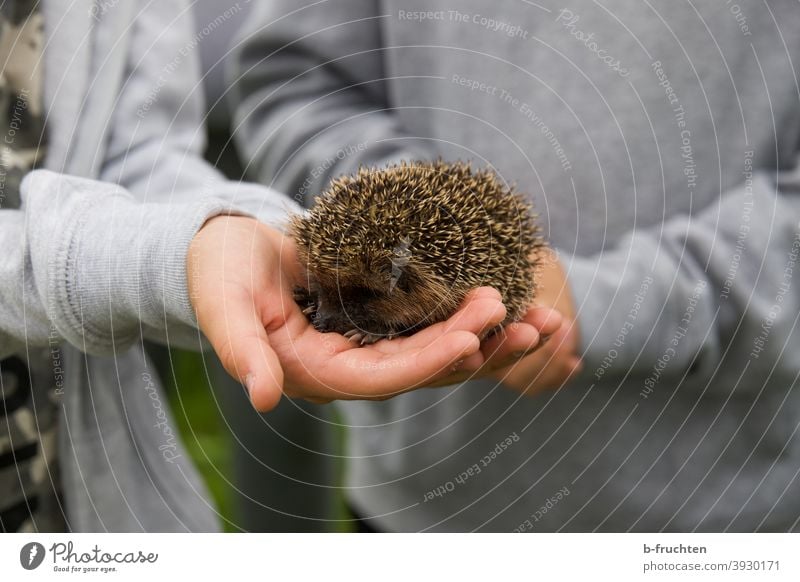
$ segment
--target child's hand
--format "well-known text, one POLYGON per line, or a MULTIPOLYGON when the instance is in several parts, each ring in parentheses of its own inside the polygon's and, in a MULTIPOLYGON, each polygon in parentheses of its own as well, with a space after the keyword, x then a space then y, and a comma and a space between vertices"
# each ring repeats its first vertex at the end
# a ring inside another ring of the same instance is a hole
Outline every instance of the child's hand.
POLYGON ((559 388, 580 371, 582 365, 577 353, 579 346, 578 328, 575 322, 575 309, 566 278, 562 266, 554 253, 548 253, 537 276, 539 286, 534 304, 541 307, 533 307, 525 317, 525 321, 529 321, 541 329, 546 328, 550 333, 546 342, 533 353, 494 374, 497 379, 502 381, 509 387, 529 395, 545 390, 559 388), (543 307, 555 308, 561 315, 558 326, 554 326, 543 307))
MULTIPOLYGON (((429 384, 434 387, 490 376, 502 381, 508 387, 530 394, 540 390, 559 387, 580 370, 580 361, 576 354, 578 347, 577 326, 573 323, 575 311, 563 269, 554 253, 545 249, 536 278, 537 292, 534 304, 520 321, 509 325, 483 341, 480 350, 462 361, 455 369, 453 373, 429 384)), ((500 293, 491 288, 484 288, 478 291, 483 296, 501 299, 500 293)))
MULTIPOLYGON (((282 394, 321 402, 339 399, 382 399, 447 378, 461 361, 467 362, 480 352, 480 337, 504 319, 506 311, 496 291, 486 288, 477 289, 451 319, 426 328, 412 336, 380 341, 360 348, 339 334, 317 332, 294 301, 292 290, 302 276, 292 240, 251 218, 221 216, 208 220, 190 245, 187 267, 190 297, 201 329, 216 351, 227 371, 247 386, 253 406, 264 412, 276 406, 282 394)), ((509 343, 524 349, 538 343, 538 333, 528 325, 523 325, 522 342, 509 343)))

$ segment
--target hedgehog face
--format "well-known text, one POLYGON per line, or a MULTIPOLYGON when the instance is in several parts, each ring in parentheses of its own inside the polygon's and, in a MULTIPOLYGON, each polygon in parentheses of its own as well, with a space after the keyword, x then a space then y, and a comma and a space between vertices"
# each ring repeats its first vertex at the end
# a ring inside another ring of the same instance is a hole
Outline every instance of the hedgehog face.
POLYGON ((341 256, 334 269, 307 264, 308 288, 304 300, 315 327, 321 332, 331 331, 341 333, 363 343, 371 343, 385 337, 390 339, 397 335, 405 335, 425 326, 431 319, 440 320, 443 312, 451 309, 450 293, 446 293, 446 285, 436 282, 436 276, 414 261, 410 243, 406 238, 392 248, 381 251, 369 246, 362 248, 360 253, 341 256))

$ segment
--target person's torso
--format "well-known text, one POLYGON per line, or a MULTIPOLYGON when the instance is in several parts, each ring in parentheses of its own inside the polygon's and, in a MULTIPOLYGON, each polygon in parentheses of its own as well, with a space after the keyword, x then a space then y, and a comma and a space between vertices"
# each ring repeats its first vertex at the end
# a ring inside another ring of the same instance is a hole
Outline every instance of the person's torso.
MULTIPOLYGON (((695 213, 719 202, 724 191, 742 182, 751 160, 754 168, 786 169, 794 163, 800 131, 797 76, 800 53, 800 10, 788 0, 760 4, 643 2, 474 2, 381 1, 384 71, 389 81, 389 105, 411 134, 434 139, 444 156, 489 164, 534 199, 550 240, 565 252, 589 255, 609 247, 626 232, 657 226, 670 216, 695 213)), ((777 373, 764 392, 736 385, 737 370, 721 369, 710 387, 685 382, 667 386, 647 400, 640 398, 641 383, 576 385, 529 400, 490 382, 475 382, 452 389, 420 391, 381 403, 348 403, 343 406, 351 428, 349 496, 362 513, 383 516, 377 525, 392 529, 591 530, 789 529, 796 526, 800 453, 793 441, 800 407, 777 373)))

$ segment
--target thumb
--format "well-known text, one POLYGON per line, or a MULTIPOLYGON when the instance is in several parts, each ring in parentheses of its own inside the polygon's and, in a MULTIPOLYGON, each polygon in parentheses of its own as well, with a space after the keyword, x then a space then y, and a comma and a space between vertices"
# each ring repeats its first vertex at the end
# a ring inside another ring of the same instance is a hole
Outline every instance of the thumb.
POLYGON ((282 394, 284 375, 280 362, 270 344, 268 337, 251 298, 240 296, 245 294, 236 294, 232 297, 223 294, 222 306, 218 305, 204 313, 198 313, 198 321, 203 332, 211 343, 227 372, 245 386, 254 407, 260 411, 267 411, 277 406, 282 394))
POLYGON ((577 352, 580 346, 580 332, 577 321, 571 318, 565 317, 563 321, 562 326, 565 331, 565 347, 574 354, 577 352))
POLYGON ((244 384, 254 408, 261 412, 269 411, 277 406, 283 393, 284 373, 278 357, 270 345, 265 333, 258 337, 250 336, 243 336, 239 339, 235 340, 238 344, 234 351, 239 356, 234 356, 240 363, 236 367, 240 372, 232 374, 244 384))
POLYGON ((552 341, 550 348, 553 354, 557 357, 568 359, 573 362, 579 362, 580 360, 578 353, 580 346, 579 330, 575 321, 571 318, 565 317, 559 330, 550 337, 547 341, 552 341))

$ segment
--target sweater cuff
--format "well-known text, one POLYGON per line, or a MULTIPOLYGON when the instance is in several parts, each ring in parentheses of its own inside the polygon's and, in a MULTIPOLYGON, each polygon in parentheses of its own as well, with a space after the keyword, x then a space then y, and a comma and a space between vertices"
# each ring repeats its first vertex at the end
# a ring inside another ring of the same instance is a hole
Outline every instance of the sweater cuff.
MULTIPOLYGON (((143 253, 133 253, 128 258, 129 264, 118 271, 116 275, 122 289, 136 290, 137 300, 140 295, 152 297, 151 316, 160 317, 161 325, 154 321, 154 327, 164 327, 169 332, 168 324, 175 321, 193 327, 197 326, 196 316, 189 296, 187 273, 187 262, 189 247, 196 234, 209 219, 222 215, 254 216, 248 212, 236 209, 224 201, 214 198, 210 198, 187 205, 151 204, 141 205, 139 224, 147 224, 143 253), (130 276, 138 265, 141 275, 136 279, 130 276)), ((129 303, 128 308, 138 309, 138 305, 129 303)), ((135 295, 128 294, 129 299, 135 295)))
POLYGON ((87 353, 107 354, 131 344, 148 328, 170 333, 170 326, 196 327, 195 315, 189 299, 186 270, 188 248, 195 234, 208 219, 221 214, 250 215, 217 198, 205 198, 194 203, 140 203, 123 189, 110 184, 40 170, 29 173, 22 185, 27 224, 27 238, 36 286, 52 324, 64 339, 87 353))
POLYGON ((215 189, 216 196, 229 202, 231 206, 242 210, 255 217, 261 222, 280 231, 285 232, 289 216, 293 214, 302 214, 304 210, 296 201, 277 191, 261 185, 247 182, 222 181, 215 189))

